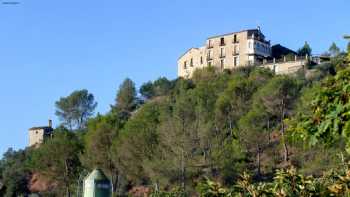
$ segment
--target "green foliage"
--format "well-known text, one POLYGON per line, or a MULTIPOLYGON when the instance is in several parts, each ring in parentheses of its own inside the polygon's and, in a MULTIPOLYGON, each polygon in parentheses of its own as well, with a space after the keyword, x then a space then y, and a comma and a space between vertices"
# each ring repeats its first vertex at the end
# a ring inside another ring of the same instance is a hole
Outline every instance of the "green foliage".
POLYGON ((197 190, 201 197, 224 197, 241 196, 254 197, 259 196, 268 197, 272 196, 279 197, 295 196, 296 197, 325 196, 350 196, 350 173, 349 168, 345 168, 345 170, 333 170, 329 171, 319 178, 315 178, 312 176, 306 176, 299 174, 295 168, 292 167, 286 170, 277 170, 274 176, 273 181, 269 182, 262 182, 254 183, 250 175, 244 173, 239 181, 230 189, 221 186, 219 183, 208 180, 208 179, 198 184, 197 190))
POLYGON ((116 97, 116 106, 115 106, 120 112, 129 114, 130 113, 136 108, 137 104, 137 94, 134 82, 131 79, 127 78, 126 78, 120 86, 116 97))
POLYGON ((153 103, 147 103, 127 122, 119 138, 114 141, 113 147, 118 157, 113 159, 119 159, 120 166, 124 173, 127 174, 128 179, 136 184, 146 184, 151 178, 155 179, 154 174, 157 169, 155 169, 155 165, 153 160, 157 157, 157 146, 159 142, 159 138, 157 130, 157 126, 159 123, 159 114, 160 116, 158 102, 153 103))
POLYGON ((47 178, 55 184, 57 184, 57 192, 62 195, 65 194, 69 196, 73 190, 72 186, 76 181, 81 165, 79 158, 79 154, 82 152, 83 148, 80 142, 74 133, 69 132, 66 130, 63 129, 59 130, 55 130, 54 134, 52 139, 47 141, 38 148, 34 150, 32 155, 28 162, 31 170, 45 176, 47 178))
POLYGON ((156 191, 152 192, 149 196, 152 197, 188 197, 187 193, 180 188, 174 188, 173 190, 168 192, 166 191, 156 191))
MULTIPOLYGON (((140 92, 146 102, 142 103, 138 99, 134 83, 129 79, 125 80, 118 90, 115 104, 110 111, 105 114, 91 118, 92 111, 97 106, 87 91, 81 96, 73 94, 66 98, 61 98, 60 104, 65 103, 63 112, 67 114, 65 126, 84 129, 73 134, 62 128, 56 129, 52 139, 48 139, 39 147, 28 152, 11 153, 0 162, 0 180, 4 183, 6 191, 25 191, 24 183, 32 173, 40 174, 52 182, 52 190, 46 191, 43 195, 60 196, 69 195, 76 187, 79 175, 96 167, 103 169, 113 183, 114 194, 124 196, 131 190, 144 187, 146 193, 150 185, 156 185, 151 196, 224 196, 341 196, 348 195, 348 177, 345 162, 350 156, 342 154, 350 143, 349 132, 350 71, 344 67, 344 54, 340 54, 329 63, 313 67, 319 73, 313 77, 309 77, 307 72, 300 72, 295 76, 275 75, 269 70, 258 67, 243 67, 218 73, 213 66, 196 71, 191 79, 177 79, 173 81, 162 78, 142 85, 140 92), (76 120, 77 115, 81 105, 87 112, 82 119, 76 120), (324 176, 323 174, 329 168, 339 169, 324 176), (299 170, 288 167, 294 164, 299 170), (5 175, 16 178, 6 179, 5 175), (249 172, 242 175, 243 170, 249 172)), ((311 53, 309 46, 305 46, 301 53, 311 53)))
POLYGON ((72 92, 69 96, 65 97, 61 97, 60 100, 55 103, 56 107, 56 111, 55 113, 63 123, 66 126, 70 129, 80 129, 84 128, 87 121, 92 115, 98 103, 94 101, 94 96, 86 90, 85 90, 80 90, 72 92))
POLYGON ((304 45, 302 48, 298 49, 297 53, 298 53, 299 56, 307 56, 305 55, 311 56, 312 50, 310 46, 306 41, 304 45))
POLYGON ((347 139, 347 149, 349 153, 350 151, 349 147, 350 143, 349 133, 350 129, 350 88, 349 84, 350 80, 350 69, 345 69, 337 74, 335 77, 331 77, 327 79, 322 83, 322 87, 320 88, 312 94, 313 99, 307 107, 308 114, 300 114, 299 119, 303 120, 297 123, 296 130, 300 135, 309 141, 311 145, 314 145, 320 141, 330 145, 342 138, 347 139))
POLYGON ((173 87, 174 86, 174 82, 173 81, 169 81, 167 78, 163 77, 162 77, 152 82, 148 82, 142 85, 140 89, 140 92, 143 97, 147 99, 150 99, 154 97, 168 95, 173 87))
MULTIPOLYGON (((118 164, 114 162, 115 155, 112 149, 113 142, 117 138, 122 126, 124 123, 124 121, 115 116, 111 113, 104 116, 99 115, 95 118, 90 120, 88 124, 88 131, 84 137, 85 145, 85 149, 84 153, 81 158, 85 166, 91 170, 97 168, 102 169, 111 179, 114 186, 118 185, 117 179, 120 173, 118 168, 118 164)), ((115 192, 116 188, 113 188, 115 192)))
POLYGON ((330 50, 328 50, 332 57, 335 57, 339 55, 341 51, 340 52, 340 48, 336 45, 337 44, 333 42, 329 49, 330 50))
MULTIPOLYGON (((24 164, 28 157, 28 150, 23 150, 15 151, 12 149, 8 149, 4 154, 3 158, 0 162, 0 178, 1 182, 4 186, 2 195, 5 197, 9 197, 25 195, 29 193, 27 186, 28 182, 28 178, 30 174, 30 172, 24 164)), ((0 195, 1 193, 1 187, 0 189, 0 195)))
POLYGON ((228 194, 228 190, 222 187, 221 184, 212 181, 206 178, 207 179, 203 182, 199 183, 196 189, 200 195, 202 197, 224 197, 229 196, 228 194))

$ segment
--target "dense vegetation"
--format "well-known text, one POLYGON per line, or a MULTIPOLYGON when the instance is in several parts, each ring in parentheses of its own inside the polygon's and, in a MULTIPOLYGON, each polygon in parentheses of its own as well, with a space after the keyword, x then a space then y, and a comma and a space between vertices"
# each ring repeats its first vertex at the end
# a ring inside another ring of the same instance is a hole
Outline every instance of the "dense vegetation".
MULTIPOLYGON (((202 196, 206 197, 233 196, 311 196, 330 195, 339 196, 350 195, 350 171, 347 164, 350 151, 350 53, 342 52, 333 44, 329 51, 332 61, 301 70, 294 75, 276 75, 269 70, 257 67, 244 67, 217 73, 212 67, 196 71, 191 79, 182 79, 170 80, 163 78, 143 84, 138 93, 132 80, 126 79, 120 86, 117 92, 115 102, 108 113, 93 115, 96 104, 93 95, 86 90, 78 90, 56 102, 57 114, 62 122, 61 126, 55 129, 53 137, 47 140, 39 147, 16 151, 9 149, 0 162, 0 195, 9 197, 24 195, 35 191, 45 196, 75 196, 85 174, 98 166, 109 176, 113 184, 113 191, 116 196, 139 195, 143 191, 152 196, 202 196), (32 188, 33 177, 45 182, 45 187, 36 190, 32 188)), ((298 53, 311 53, 311 48, 306 44, 298 53)))

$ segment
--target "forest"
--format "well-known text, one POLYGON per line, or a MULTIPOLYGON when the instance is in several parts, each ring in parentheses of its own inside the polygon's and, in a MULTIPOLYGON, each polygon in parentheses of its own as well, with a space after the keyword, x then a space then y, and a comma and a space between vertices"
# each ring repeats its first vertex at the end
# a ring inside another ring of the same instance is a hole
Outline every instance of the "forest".
MULTIPOLYGON (((196 71, 191 79, 179 78, 172 80, 162 77, 156 80, 144 83, 138 90, 131 79, 125 79, 116 92, 115 103, 111 104, 109 113, 104 114, 94 113, 97 103, 93 94, 86 90, 76 90, 67 96, 59 98, 55 104, 57 116, 61 122, 59 126, 54 129, 53 136, 38 147, 29 147, 23 150, 9 149, 0 161, 0 196, 10 197, 23 196, 34 193, 44 196, 58 196, 77 197, 82 183, 82 177, 95 168, 101 168, 112 182, 114 196, 184 197, 191 196, 216 197, 245 196, 350 196, 350 99, 350 44, 346 53, 342 51, 333 43, 326 53, 331 60, 317 65, 310 64, 293 75, 276 75, 270 70, 255 66, 247 66, 221 72, 212 67, 196 71)), ((309 46, 305 46, 298 51, 311 53, 309 46)))

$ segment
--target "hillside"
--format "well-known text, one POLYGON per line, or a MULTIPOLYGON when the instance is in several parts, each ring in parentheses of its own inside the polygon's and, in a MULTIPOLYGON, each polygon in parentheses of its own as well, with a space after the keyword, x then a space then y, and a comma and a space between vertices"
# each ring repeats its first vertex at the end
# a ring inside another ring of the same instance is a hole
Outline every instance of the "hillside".
POLYGON ((270 70, 258 67, 246 67, 218 72, 212 67, 196 71, 191 79, 182 79, 170 80, 162 78, 146 83, 137 92, 134 84, 130 79, 126 79, 117 91, 116 100, 109 113, 93 115, 93 111, 96 106, 93 95, 85 91, 77 91, 66 97, 61 98, 56 104, 57 114, 62 120, 62 124, 54 130, 53 136, 38 147, 15 151, 11 149, 6 153, 0 163, 0 179, 4 186, 0 190, 0 196, 16 196, 29 194, 33 188, 45 196, 74 196, 82 177, 89 171, 97 167, 101 168, 112 180, 114 193, 118 196, 126 196, 129 191, 144 191, 155 196, 227 196, 240 195, 244 196, 265 195, 293 196, 330 195, 350 195, 350 190, 345 187, 349 182, 347 163, 350 151, 350 71, 349 62, 350 56, 349 52, 332 56, 329 62, 301 70, 294 75, 276 75, 270 70), (307 189, 299 189, 290 182, 301 185, 307 189), (333 177, 323 175, 333 169, 333 177), (37 182, 36 186, 32 184, 33 180, 37 182))

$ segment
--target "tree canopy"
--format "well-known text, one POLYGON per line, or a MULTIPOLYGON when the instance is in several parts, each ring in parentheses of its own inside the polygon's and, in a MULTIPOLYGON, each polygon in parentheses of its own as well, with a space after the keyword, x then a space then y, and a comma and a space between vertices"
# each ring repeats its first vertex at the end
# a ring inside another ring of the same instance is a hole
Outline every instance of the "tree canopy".
POLYGON ((87 90, 83 89, 84 90, 79 90, 72 92, 69 96, 65 97, 61 97, 55 104, 56 108, 56 112, 55 113, 63 123, 66 126, 71 130, 76 129, 83 129, 86 125, 87 120, 92 116, 97 105, 97 102, 95 102, 93 94, 89 93, 87 90))
MULTIPOLYGON (((96 104, 93 95, 86 90, 76 91, 56 103, 57 113, 64 125, 54 129, 53 136, 49 137, 40 145, 17 151, 9 150, 0 161, 0 196, 12 196, 26 195, 36 192, 45 196, 71 196, 81 188, 82 177, 94 168, 101 168, 112 182, 114 196, 206 196, 210 197, 249 196, 341 196, 349 194, 349 167, 346 162, 350 160, 350 69, 346 58, 349 54, 341 53, 326 63, 303 69, 292 75, 276 75, 270 70, 259 67, 244 67, 219 72, 212 67, 196 70, 191 79, 182 79, 170 80, 163 78, 145 83, 137 93, 134 82, 130 79, 125 79, 118 89, 115 102, 110 110, 103 114, 93 115, 96 104), (42 191, 31 191, 32 181, 39 178, 50 186, 42 191)), ((300 52, 304 54, 311 54, 311 48, 306 44, 300 52)), ((332 51, 337 52, 336 47, 332 47, 332 51)))

